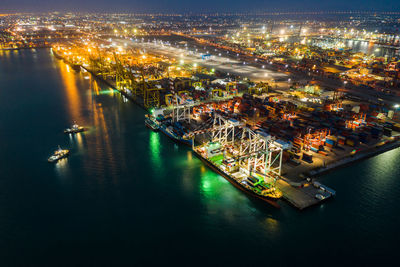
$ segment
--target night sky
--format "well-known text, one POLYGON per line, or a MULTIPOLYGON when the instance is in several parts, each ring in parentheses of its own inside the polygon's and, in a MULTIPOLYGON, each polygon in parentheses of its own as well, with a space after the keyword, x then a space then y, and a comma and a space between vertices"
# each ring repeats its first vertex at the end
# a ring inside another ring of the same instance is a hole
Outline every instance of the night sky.
POLYGON ((330 1, 318 0, 236 0, 0 0, 0 12, 58 11, 107 12, 141 12, 184 13, 191 12, 195 13, 204 12, 216 12, 273 11, 341 11, 345 10, 378 11, 400 11, 400 0, 334 0, 330 1))

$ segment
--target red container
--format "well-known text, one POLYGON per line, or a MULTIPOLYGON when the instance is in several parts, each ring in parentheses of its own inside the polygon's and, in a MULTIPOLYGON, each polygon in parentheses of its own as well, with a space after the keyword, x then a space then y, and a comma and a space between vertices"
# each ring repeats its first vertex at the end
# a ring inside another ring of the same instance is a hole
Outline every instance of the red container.
POLYGON ((333 145, 328 143, 325 143, 325 146, 331 148, 333 148, 333 145))
POLYGON ((328 153, 324 151, 320 151, 322 150, 318 151, 318 153, 323 155, 326 156, 328 155, 328 153))

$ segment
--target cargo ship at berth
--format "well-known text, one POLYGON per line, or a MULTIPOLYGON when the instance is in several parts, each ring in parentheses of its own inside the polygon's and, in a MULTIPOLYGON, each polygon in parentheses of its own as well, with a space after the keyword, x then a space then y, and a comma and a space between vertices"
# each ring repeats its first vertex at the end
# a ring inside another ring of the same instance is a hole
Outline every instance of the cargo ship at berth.
POLYGON ((162 132, 173 140, 177 142, 181 143, 188 146, 192 146, 192 140, 190 139, 185 139, 182 134, 181 136, 177 131, 177 128, 175 127, 171 124, 165 123, 167 124, 161 124, 160 128, 159 128, 161 132, 162 132))
POLYGON ((69 64, 73 70, 77 71, 78 72, 79 72, 81 68, 82 67, 78 64, 69 63, 69 64))
POLYGON ((156 132, 159 131, 160 126, 158 122, 152 115, 146 114, 145 117, 145 125, 152 130, 156 132))
MULTIPOLYGON (((245 175, 243 172, 230 173, 222 168, 216 164, 210 159, 205 156, 202 150, 202 147, 197 147, 193 149, 195 153, 200 159, 203 162, 210 168, 222 176, 237 188, 249 195, 255 198, 263 201, 268 203, 276 208, 281 208, 277 202, 283 195, 275 186, 269 183, 264 182, 262 178, 257 178, 254 176, 245 175)), ((224 160, 229 166, 229 158, 228 160, 224 160)))
POLYGON ((79 64, 77 64, 70 62, 65 58, 63 57, 54 50, 56 49, 52 49, 52 53, 56 59, 62 60, 66 63, 74 70, 78 72, 80 71, 81 67, 79 64))
POLYGON ((62 60, 62 56, 57 53, 54 49, 51 49, 52 53, 57 59, 62 60))
POLYGON ((145 125, 149 128, 154 131, 160 131, 166 135, 173 140, 188 146, 192 146, 192 139, 187 139, 183 137, 186 136, 186 133, 182 126, 179 122, 174 122, 173 123, 172 118, 167 117, 166 119, 163 115, 157 115, 157 117, 151 114, 149 114, 145 116, 145 125))

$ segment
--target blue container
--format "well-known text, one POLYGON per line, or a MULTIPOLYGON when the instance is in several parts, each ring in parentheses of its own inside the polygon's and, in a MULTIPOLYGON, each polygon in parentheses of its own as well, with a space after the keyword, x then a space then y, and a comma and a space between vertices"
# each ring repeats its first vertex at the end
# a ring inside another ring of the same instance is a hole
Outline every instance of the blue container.
POLYGON ((335 144, 335 141, 327 138, 325 142, 328 144, 333 145, 335 144))

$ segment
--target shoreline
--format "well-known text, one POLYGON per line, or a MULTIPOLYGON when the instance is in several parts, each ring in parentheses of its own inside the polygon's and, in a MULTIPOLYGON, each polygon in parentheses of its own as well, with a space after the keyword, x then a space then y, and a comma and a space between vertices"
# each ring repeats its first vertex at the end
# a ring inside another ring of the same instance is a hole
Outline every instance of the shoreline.
MULTIPOLYGON (((91 75, 97 80, 105 84, 115 90, 116 90, 124 96, 142 108, 147 111, 149 111, 144 105, 139 102, 126 92, 122 90, 117 88, 115 84, 114 84, 110 81, 104 79, 98 75, 96 74, 90 69, 82 65, 78 64, 77 63, 78 66, 87 72, 91 75)), ((62 56, 58 54, 57 54, 52 48, 51 51, 54 57, 57 59, 61 60, 66 64, 70 66, 72 66, 72 63, 71 63, 62 56)))
POLYGON ((28 47, 12 48, 0 48, 0 51, 10 51, 21 50, 36 49, 47 49, 52 47, 50 46, 39 46, 37 47, 28 47))

